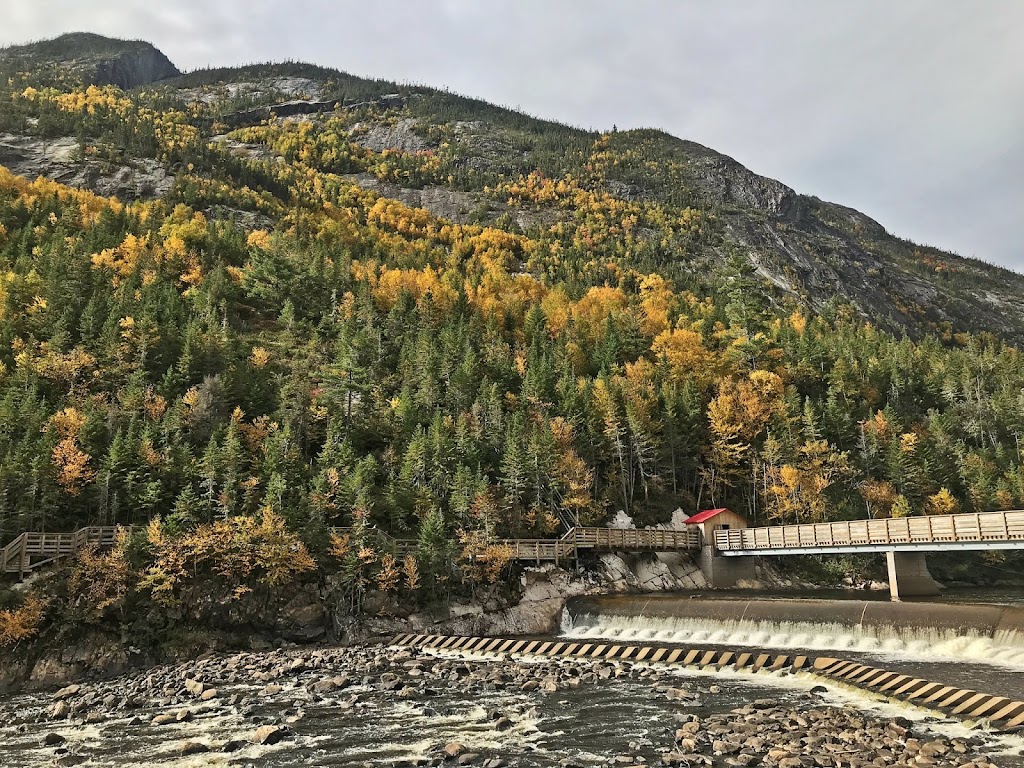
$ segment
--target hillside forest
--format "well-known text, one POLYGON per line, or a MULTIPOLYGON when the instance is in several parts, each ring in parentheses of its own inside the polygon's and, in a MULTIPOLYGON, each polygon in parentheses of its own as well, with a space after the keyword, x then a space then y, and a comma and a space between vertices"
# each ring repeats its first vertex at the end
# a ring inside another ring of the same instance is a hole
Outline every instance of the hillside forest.
POLYGON ((370 102, 343 111, 234 126, 224 116, 248 106, 243 100, 186 100, 175 88, 204 89, 224 73, 132 91, 8 71, 0 85, 0 130, 39 137, 77 136, 83 162, 117 164, 150 157, 175 173, 173 188, 160 198, 121 200, 0 169, 0 543, 25 530, 68 531, 90 524, 136 526, 110 553, 91 552, 63 575, 63 595, 42 591, 0 613, 7 643, 29 636, 53 609, 88 623, 139 600, 168 606, 187 599, 198 580, 229 597, 329 576, 342 584, 354 611, 369 590, 421 604, 502 583, 511 568, 501 537, 556 537, 573 525, 602 525, 620 509, 641 525, 664 523, 673 513, 727 505, 756 523, 821 521, 1018 508, 1024 504, 1024 359, 1011 338, 940 325, 917 332, 885 327, 840 298, 817 307, 768 283, 722 224, 722 211, 683 184, 685 166, 652 131, 592 133, 522 118, 439 92, 386 107, 370 102), (363 178, 410 189, 437 188, 472 194, 482 210, 458 223, 368 189, 363 178), (475 162, 459 128, 468 120, 495 125, 530 151, 530 163, 475 162), (395 126, 410 119, 430 149, 370 149, 358 139, 373 125, 395 126), (415 554, 396 558, 376 532, 419 540, 415 554), (623 183, 648 184, 643 197, 615 193, 623 183))

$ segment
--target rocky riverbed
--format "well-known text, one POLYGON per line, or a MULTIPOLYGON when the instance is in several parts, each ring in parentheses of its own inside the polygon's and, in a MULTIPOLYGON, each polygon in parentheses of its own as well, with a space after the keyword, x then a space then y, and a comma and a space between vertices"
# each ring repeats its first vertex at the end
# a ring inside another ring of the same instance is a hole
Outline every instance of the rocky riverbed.
POLYGON ((1005 741, 949 723, 923 721, 919 712, 903 717, 883 708, 869 714, 809 680, 761 675, 692 676, 678 670, 616 661, 467 659, 376 646, 210 656, 132 676, 67 686, 54 692, 18 695, 0 703, 0 765, 30 768, 37 766, 386 766, 408 765, 533 766, 664 765, 790 768, 861 768, 899 765, 974 768, 1021 763, 1005 741))

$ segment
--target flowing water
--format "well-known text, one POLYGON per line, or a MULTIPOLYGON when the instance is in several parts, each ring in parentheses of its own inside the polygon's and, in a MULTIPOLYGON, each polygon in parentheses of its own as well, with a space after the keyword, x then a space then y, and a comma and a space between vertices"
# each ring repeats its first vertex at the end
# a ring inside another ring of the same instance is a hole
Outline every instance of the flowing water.
MULTIPOLYGON (((697 694, 686 702, 668 700, 645 675, 650 671, 641 664, 629 676, 602 679, 546 694, 513 686, 427 687, 407 698, 374 685, 367 676, 336 697, 311 695, 310 683, 330 672, 310 672, 268 696, 264 684, 246 680, 220 685, 219 701, 195 706, 193 719, 155 726, 152 716, 181 708, 171 698, 146 700, 138 710, 111 713, 103 722, 47 721, 46 710, 53 703, 48 693, 23 694, 0 702, 0 768, 41 768, 50 766, 199 768, 205 766, 280 768, 437 764, 440 748, 455 740, 479 755, 473 766, 498 757, 508 766, 598 766, 617 755, 630 754, 656 764, 672 740, 681 712, 706 717, 766 698, 797 711, 826 706, 855 708, 882 718, 906 717, 945 737, 974 737, 974 743, 999 765, 1024 768, 1024 737, 973 729, 936 713, 828 682, 826 693, 809 693, 823 681, 808 674, 753 674, 747 671, 660 668, 663 679, 697 694), (295 737, 268 747, 250 742, 254 729, 262 723, 290 723, 295 737), (186 742, 197 742, 211 752, 184 756, 180 751, 186 742), (47 733, 68 739, 57 747, 41 744, 47 733), (495 712, 507 715, 509 722, 499 728, 495 712)), ((1024 629, 1024 609, 993 605, 902 607, 871 601, 832 600, 796 601, 786 596, 736 596, 716 597, 666 596, 655 598, 600 598, 569 602, 562 629, 563 636, 707 648, 754 648, 858 659, 934 681, 1024 700, 1024 629)), ((469 664, 496 664, 479 655, 469 664)))
POLYGON ((968 662, 1024 671, 1024 640, 1016 630, 1001 631, 990 637, 974 632, 959 633, 956 629, 855 626, 824 622, 724 620, 709 620, 702 618, 671 618, 603 614, 566 618, 563 623, 563 635, 574 639, 601 638, 627 642, 681 644, 696 647, 748 648, 847 652, 870 656, 883 660, 909 660, 926 658, 931 662, 968 662))
MULTIPOLYGON (((528 693, 491 691, 472 695, 451 691, 437 697, 397 702, 394 695, 356 688, 360 703, 353 708, 318 707, 300 702, 282 708, 278 701, 245 714, 233 712, 157 727, 147 722, 160 708, 146 709, 143 717, 112 719, 99 726, 0 724, 0 764, 7 768, 41 768, 54 765, 55 750, 39 743, 45 733, 57 733, 69 739, 63 748, 88 757, 81 765, 89 767, 198 768, 209 766, 252 766, 256 768, 343 767, 426 764, 447 742, 458 741, 480 756, 475 765, 498 756, 508 765, 535 768, 564 765, 589 766, 607 765, 610 758, 627 752, 657 764, 676 727, 672 717, 683 711, 705 717, 765 697, 798 710, 824 706, 853 707, 884 718, 907 717, 946 737, 977 738, 981 749, 1001 766, 1024 768, 1024 739, 1015 735, 979 735, 955 721, 936 718, 928 711, 898 706, 855 690, 835 689, 822 696, 809 697, 808 691, 821 682, 810 676, 676 670, 668 681, 701 694, 697 701, 681 703, 653 695, 650 683, 640 680, 609 680, 544 696, 528 693), (301 709, 305 716, 293 725, 296 738, 271 746, 246 743, 255 721, 277 719, 301 709), (233 739, 244 743, 236 752, 179 756, 180 744, 193 741, 216 747, 233 739), (506 730, 495 729, 494 709, 510 715, 514 725, 506 730)), ((28 712, 47 696, 20 696, 15 703, 28 712)), ((237 690, 256 691, 256 686, 238 686, 237 690)))
POLYGON ((766 651, 795 652, 849 659, 951 685, 1024 700, 1024 609, 1013 600, 1002 603, 943 603, 895 604, 887 601, 831 600, 775 595, 769 600, 739 595, 710 599, 666 595, 650 597, 611 597, 571 601, 563 615, 562 636, 575 639, 607 639, 621 642, 653 643, 713 649, 755 648, 766 651), (769 616, 793 616, 788 620, 769 616))

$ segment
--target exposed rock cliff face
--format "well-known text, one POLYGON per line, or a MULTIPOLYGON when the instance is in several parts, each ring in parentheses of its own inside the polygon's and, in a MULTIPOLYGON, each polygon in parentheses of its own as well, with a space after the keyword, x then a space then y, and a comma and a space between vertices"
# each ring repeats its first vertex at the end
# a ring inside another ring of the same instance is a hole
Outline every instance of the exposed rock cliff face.
POLYGON ((0 133, 0 164, 16 174, 31 178, 42 176, 79 189, 88 189, 102 195, 116 197, 124 201, 155 198, 166 194, 173 185, 174 179, 159 162, 151 158, 136 158, 125 164, 112 164, 82 157, 79 141, 74 137, 62 137, 47 139, 0 133))
POLYGON ((96 84, 111 84, 125 89, 129 89, 177 76, 181 73, 162 52, 151 46, 136 50, 128 51, 108 59, 99 60, 94 64, 92 79, 96 84))

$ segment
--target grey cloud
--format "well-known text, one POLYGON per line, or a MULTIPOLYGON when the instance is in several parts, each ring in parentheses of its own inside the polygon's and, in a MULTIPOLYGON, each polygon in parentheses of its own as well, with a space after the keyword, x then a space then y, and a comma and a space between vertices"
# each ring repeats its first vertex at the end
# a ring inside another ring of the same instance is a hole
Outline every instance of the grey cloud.
POLYGON ((136 0, 0 0, 0 44, 52 36, 75 28, 152 40, 183 68, 291 58, 308 60, 360 74, 441 86, 588 128, 657 126, 733 156, 756 171, 779 179, 800 191, 861 209, 899 235, 1024 270, 1024 255, 1015 229, 1024 205, 1024 59, 1017 54, 1017 35, 1024 26, 1024 4, 1011 0, 965 3, 954 0, 814 0, 750 0, 725 3, 665 0, 385 0, 362 2, 242 0, 143 2, 136 0))

